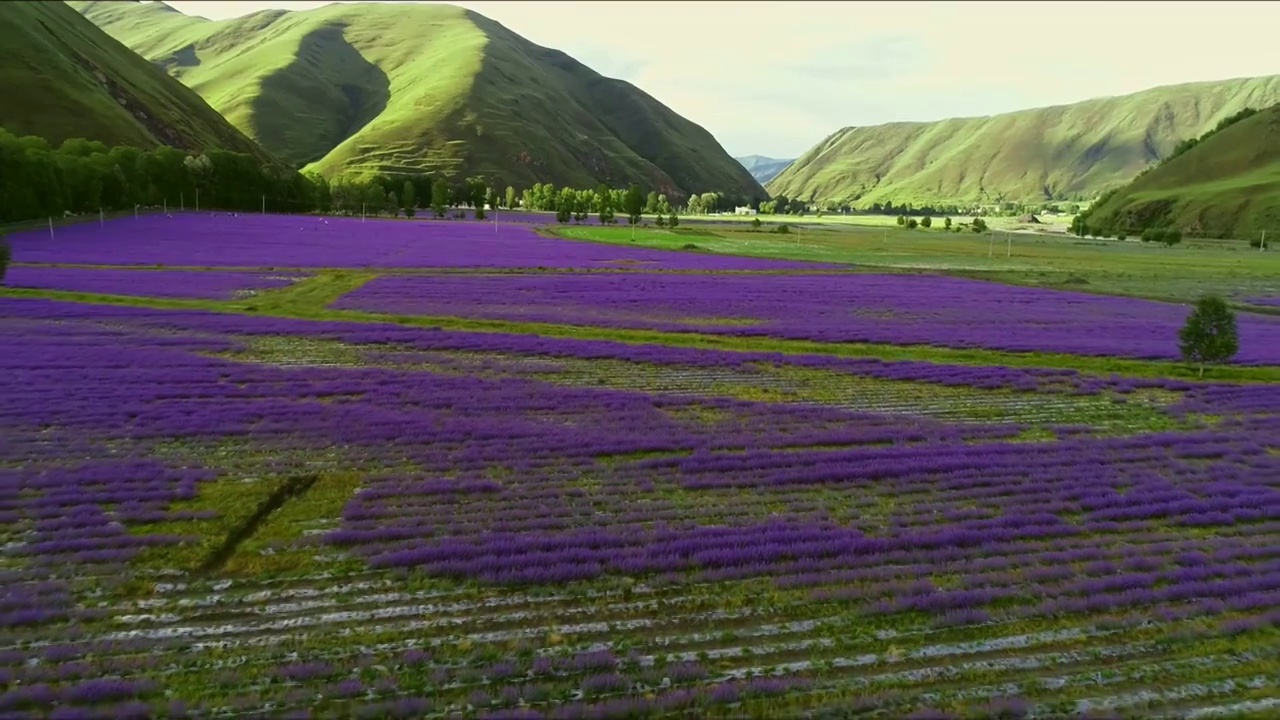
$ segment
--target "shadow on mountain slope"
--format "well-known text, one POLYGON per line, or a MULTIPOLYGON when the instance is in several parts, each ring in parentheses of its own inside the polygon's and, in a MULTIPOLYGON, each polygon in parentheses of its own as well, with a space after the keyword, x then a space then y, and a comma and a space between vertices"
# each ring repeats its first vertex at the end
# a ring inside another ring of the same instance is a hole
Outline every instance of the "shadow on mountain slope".
POLYGON ((252 104, 253 135, 268 150, 299 167, 322 157, 339 144, 359 131, 386 109, 390 96, 390 80, 381 69, 364 58, 344 37, 344 26, 328 25, 308 33, 300 43, 294 59, 290 64, 262 80, 262 89, 252 104))

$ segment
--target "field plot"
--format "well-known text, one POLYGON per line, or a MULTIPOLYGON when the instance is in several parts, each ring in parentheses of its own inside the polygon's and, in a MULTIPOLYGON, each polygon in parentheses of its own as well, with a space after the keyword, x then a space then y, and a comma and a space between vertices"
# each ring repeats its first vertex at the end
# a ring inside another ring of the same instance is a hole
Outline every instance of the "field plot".
POLYGON ((66 704, 116 717, 143 712, 218 716, 263 709, 372 716, 589 717, 681 711, 729 717, 815 711, 905 713, 929 706, 973 714, 1010 706, 1051 713, 1098 706, 1175 712, 1273 701, 1280 600, 1280 456, 1275 452, 1278 388, 1093 379, 1071 373, 942 367, 908 364, 774 357, 438 332, 383 326, 3 300, 4 375, 15 381, 3 402, 5 690, 0 711, 26 713, 66 704), (1043 417, 998 409, 1048 405, 1043 417))
MULTIPOLYGON (((1177 332, 1188 312, 1187 307, 1143 300, 1011 286, 968 279, 909 275, 838 274, 777 276, 764 283, 751 276, 723 276, 710 281, 704 276, 645 273, 622 275, 543 274, 516 276, 388 277, 376 279, 338 301, 333 307, 403 314, 457 316, 554 323, 776 337, 831 342, 868 342, 1069 353, 1083 355, 1177 359, 1177 332)), ((1280 364, 1280 317, 1241 315, 1242 363, 1280 364)))
POLYGON ((229 299, 248 296, 261 291, 286 287, 304 276, 281 274, 208 271, 172 271, 101 268, 54 267, 15 267, 6 274, 6 286, 16 288, 55 290, 84 293, 170 298, 229 299))
MULTIPOLYGON (((1274 366, 1227 367, 1206 381, 1172 378, 1173 362, 869 345, 856 357, 823 352, 834 345, 771 336, 847 328, 806 298, 819 295, 871 328, 950 333, 958 342, 1051 343, 1079 354, 1155 346, 1156 305, 949 279, 797 271, 743 275, 735 258, 641 251, 671 273, 513 271, 523 263, 580 269, 630 249, 470 230, 456 236, 425 223, 436 245, 384 238, 413 224, 331 220, 314 242, 276 242, 294 218, 241 218, 246 235, 223 231, 221 218, 188 219, 190 243, 136 240, 122 231, 116 253, 65 233, 52 245, 18 237, 16 262, 119 262, 121 267, 12 267, 12 278, 47 276, 46 290, 0 291, 0 717, 691 718, 1114 717, 1155 718, 1274 717, 1280 709, 1280 391, 1274 366), (290 278, 314 267, 302 281, 229 299, 218 276, 290 278), (962 320, 961 305, 985 309, 1004 334, 962 320), (128 293, 93 284, 116 275, 151 279, 128 293), (179 274, 192 277, 185 294, 161 299, 179 274), (609 327, 681 327, 683 336, 609 327), (171 270, 138 269, 164 252, 171 270), (478 316, 512 318, 482 329, 478 316)), ((1260 363, 1278 350, 1248 319, 1242 345, 1260 363)))
POLYGON ((665 253, 644 248, 573 242, 541 236, 525 225, 453 221, 399 221, 309 216, 269 216, 189 213, 114 220, 101 227, 91 222, 59 228, 56 243, 37 230, 10 236, 16 262, 213 267, 234 265, 253 268, 316 267, 477 267, 496 268, 545 267, 595 269, 627 268, 725 270, 779 270, 816 267, 813 263, 688 253, 665 253))

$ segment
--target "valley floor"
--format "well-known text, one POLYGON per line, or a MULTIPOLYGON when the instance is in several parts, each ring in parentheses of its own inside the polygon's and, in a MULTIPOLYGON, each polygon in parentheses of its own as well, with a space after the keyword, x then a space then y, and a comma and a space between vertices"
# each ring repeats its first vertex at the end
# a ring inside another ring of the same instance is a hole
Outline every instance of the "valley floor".
POLYGON ((1280 435, 1280 318, 1263 312, 1280 293, 1275 255, 1222 247, 1164 249, 1035 237, 998 247, 987 237, 880 229, 802 229, 786 235, 697 225, 672 230, 421 221, 195 214, 114 220, 13 236, 14 263, 0 290, 0 373, 10 388, 0 395, 0 645, 0 714, 159 717, 270 715, 491 718, 684 716, 717 717, 1270 717, 1280 710, 1280 435), (1189 300, 1204 290, 1228 294, 1242 309, 1239 360, 1201 378, 1177 359, 1176 336, 1189 300))

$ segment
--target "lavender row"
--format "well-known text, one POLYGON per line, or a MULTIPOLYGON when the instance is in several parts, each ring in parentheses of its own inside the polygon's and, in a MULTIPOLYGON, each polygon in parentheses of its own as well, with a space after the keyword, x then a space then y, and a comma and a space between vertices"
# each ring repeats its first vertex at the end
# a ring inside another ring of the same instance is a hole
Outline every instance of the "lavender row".
MULTIPOLYGON (((357 345, 429 351, 499 353, 544 358, 602 359, 686 367, 748 368, 757 363, 792 365, 891 380, 917 381, 948 386, 1045 392, 1064 389, 1084 395, 1108 391, 1127 393, 1148 388, 1190 393, 1189 397, 1212 397, 1210 404, 1222 410, 1224 401, 1232 411, 1243 405, 1271 406, 1280 390, 1273 386, 1201 385, 1181 380, 1083 376, 1075 370, 1020 367, 952 365, 924 362, 758 352, 737 352, 622 343, 602 340, 575 340, 520 334, 458 332, 405 327, 394 324, 302 321, 284 318, 219 314, 196 311, 168 311, 99 305, 82 305, 41 300, 0 299, 0 310, 31 323, 77 319, 126 324, 139 330, 187 333, 194 337, 177 341, 194 351, 197 343, 204 352, 235 349, 237 337, 288 336, 340 341, 357 345), (213 340, 209 335, 221 335, 225 339, 213 340)), ((147 345, 162 341, 153 337, 145 340, 147 345)))
POLYGON ((45 232, 29 231, 10 236, 14 262, 138 265, 269 267, 466 267, 635 268, 712 270, 766 270, 835 267, 809 263, 663 251, 541 237, 528 226, 504 223, 368 220, 349 218, 215 213, 186 213, 111 220, 102 227, 93 222, 60 228, 52 241, 45 232))
MULTIPOLYGON (((541 274, 521 276, 380 277, 336 302, 334 307, 411 315, 438 315, 550 323, 772 337, 829 342, 870 342, 1161 359, 1178 359, 1177 334, 1189 310, 1182 306, 1130 298, 1109 297, 940 276, 848 274, 768 276, 591 275, 541 274)), ((1240 317, 1241 363, 1280 364, 1280 318, 1245 314, 1240 317)))

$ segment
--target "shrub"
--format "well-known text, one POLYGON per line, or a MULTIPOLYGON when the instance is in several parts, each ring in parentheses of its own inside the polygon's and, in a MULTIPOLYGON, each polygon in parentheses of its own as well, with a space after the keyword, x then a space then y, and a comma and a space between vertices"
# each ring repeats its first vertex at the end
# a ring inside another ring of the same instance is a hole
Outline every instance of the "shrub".
POLYGON ((913 218, 908 220, 906 227, 909 229, 916 229, 919 225, 918 221, 913 218))
POLYGON ((932 220, 931 216, 926 215, 921 219, 919 223, 921 227, 926 228, 930 228, 932 225, 932 220))
POLYGON ((679 220, 677 215, 673 211, 668 217, 667 221, 667 225, 671 228, 676 228, 679 224, 679 220))
POLYGON ((761 226, 761 220, 757 217, 752 219, 751 225, 753 230, 758 231, 761 226))
POLYGON ((1182 238, 1181 230, 1175 229, 1164 231, 1161 241, 1168 246, 1172 246, 1181 242, 1182 238))
POLYGON ((788 224, 782 224, 772 231, 779 234, 789 234, 790 230, 788 224))
POLYGON ((1205 296, 1200 299, 1179 333, 1179 347, 1184 360, 1199 365, 1199 374, 1203 377, 1204 365, 1228 362, 1238 351, 1238 337, 1235 314, 1222 298, 1215 296, 1205 296))

